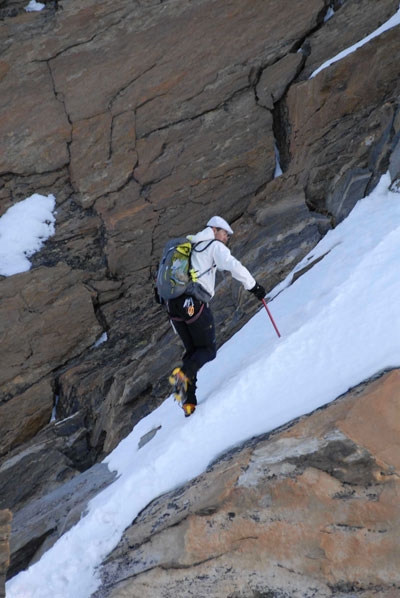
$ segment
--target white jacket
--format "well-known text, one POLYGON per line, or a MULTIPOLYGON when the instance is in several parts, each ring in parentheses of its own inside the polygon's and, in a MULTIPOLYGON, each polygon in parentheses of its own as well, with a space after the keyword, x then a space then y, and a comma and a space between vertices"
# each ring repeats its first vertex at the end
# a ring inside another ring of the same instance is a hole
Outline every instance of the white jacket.
POLYGON ((197 234, 188 236, 191 242, 196 245, 191 254, 191 262, 192 268, 199 274, 198 283, 213 297, 215 290, 215 284, 216 270, 230 271, 233 277, 237 280, 242 283, 245 289, 249 290, 255 286, 256 282, 250 273, 237 259, 232 256, 228 247, 220 241, 215 239, 212 227, 208 227, 197 234))

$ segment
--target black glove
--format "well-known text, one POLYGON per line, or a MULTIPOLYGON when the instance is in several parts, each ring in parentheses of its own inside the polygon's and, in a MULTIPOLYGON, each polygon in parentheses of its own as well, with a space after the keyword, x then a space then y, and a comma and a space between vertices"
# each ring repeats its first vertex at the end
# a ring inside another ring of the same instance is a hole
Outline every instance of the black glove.
POLYGON ((255 295, 256 298, 261 301, 263 300, 266 294, 265 288, 257 283, 256 283, 254 287, 248 291, 255 295))

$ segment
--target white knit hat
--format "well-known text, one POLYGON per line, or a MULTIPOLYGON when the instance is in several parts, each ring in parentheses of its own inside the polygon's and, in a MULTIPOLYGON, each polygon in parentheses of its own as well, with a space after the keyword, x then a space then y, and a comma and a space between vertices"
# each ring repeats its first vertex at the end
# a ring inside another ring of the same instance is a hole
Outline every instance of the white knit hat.
POLYGON ((207 222, 207 226, 211 227, 220 228, 224 230, 229 234, 232 235, 233 231, 229 225, 222 217, 218 216, 214 216, 207 222))

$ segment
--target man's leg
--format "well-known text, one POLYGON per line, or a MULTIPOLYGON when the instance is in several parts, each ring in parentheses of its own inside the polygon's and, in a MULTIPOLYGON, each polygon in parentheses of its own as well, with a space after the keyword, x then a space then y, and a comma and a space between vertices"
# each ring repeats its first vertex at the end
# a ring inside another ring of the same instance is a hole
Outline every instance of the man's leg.
POLYGON ((205 363, 215 358, 216 354, 216 345, 214 319, 211 311, 208 305, 191 297, 184 296, 170 302, 169 313, 176 330, 182 341, 186 351, 183 357, 182 366, 181 370, 188 380, 186 394, 186 399, 185 403, 189 403, 193 405, 197 404, 196 394, 197 372, 205 363))
POLYGON ((191 338, 191 342, 193 349, 185 354, 183 358, 183 369, 190 381, 188 385, 187 392, 186 404, 197 406, 196 392, 197 382, 197 372, 204 364, 216 357, 216 346, 214 321, 212 313, 208 306, 205 303, 203 309, 197 320, 191 319, 186 322, 187 328, 191 338))
POLYGON ((202 366, 209 361, 213 360, 216 356, 216 345, 214 320, 212 312, 207 304, 202 304, 202 309, 198 316, 190 319, 186 321, 187 329, 190 335, 192 348, 184 357, 183 364, 183 368, 189 377, 194 377, 202 366))

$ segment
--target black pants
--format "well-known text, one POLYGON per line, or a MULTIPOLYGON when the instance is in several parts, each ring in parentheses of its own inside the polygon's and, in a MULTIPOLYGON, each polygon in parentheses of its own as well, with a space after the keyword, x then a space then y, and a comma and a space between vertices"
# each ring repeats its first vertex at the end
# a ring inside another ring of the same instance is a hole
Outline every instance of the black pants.
POLYGON ((198 370, 207 362, 213 360, 216 356, 216 347, 215 328, 213 315, 207 303, 202 302, 191 296, 187 295, 183 295, 168 302, 168 310, 169 316, 173 324, 185 347, 185 352, 182 362, 182 369, 192 383, 188 389, 188 400, 192 401, 196 404, 195 397, 195 393, 198 370))

